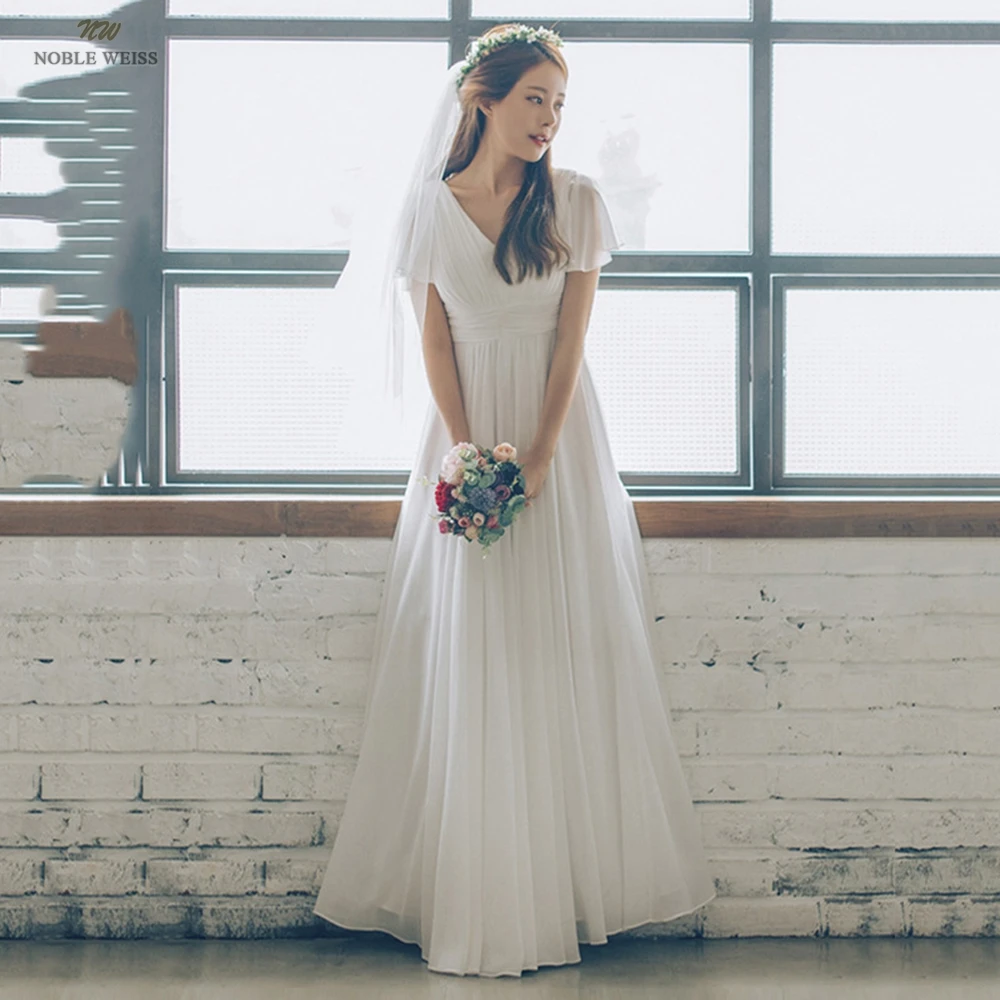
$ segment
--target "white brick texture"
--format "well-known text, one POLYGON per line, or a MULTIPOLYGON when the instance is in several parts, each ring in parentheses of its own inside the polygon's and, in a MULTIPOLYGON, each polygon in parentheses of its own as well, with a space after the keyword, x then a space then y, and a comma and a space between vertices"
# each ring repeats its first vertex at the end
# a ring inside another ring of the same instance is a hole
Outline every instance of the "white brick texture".
POLYGON ((0 340, 0 465, 0 488, 16 487, 37 476, 55 476, 73 482, 96 485, 104 471, 116 461, 127 422, 133 393, 132 388, 110 377, 35 377, 27 372, 27 353, 19 342, 0 340))
MULTIPOLYGON (((370 650, 389 546, 387 539, 0 538, 0 937, 245 937, 338 933, 311 913, 361 747, 370 650)), ((652 582, 660 684, 702 828, 719 896, 698 913, 625 933, 634 936, 996 936, 1000 927, 1000 543, 973 539, 648 540, 643 542, 652 582)))

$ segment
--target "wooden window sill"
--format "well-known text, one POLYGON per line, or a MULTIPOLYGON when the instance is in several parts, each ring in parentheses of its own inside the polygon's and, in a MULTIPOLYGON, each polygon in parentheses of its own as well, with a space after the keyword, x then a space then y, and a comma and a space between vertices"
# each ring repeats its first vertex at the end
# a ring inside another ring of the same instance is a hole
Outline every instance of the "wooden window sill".
MULTIPOLYGON (((299 498, 256 496, 241 497, 200 495, 196 497, 108 497, 0 499, 0 536, 198 536, 392 537, 402 502, 397 498, 299 498)), ((703 538, 948 537, 1000 538, 1000 499, 933 498, 863 499, 730 497, 715 499, 646 499, 633 501, 642 537, 703 538)))

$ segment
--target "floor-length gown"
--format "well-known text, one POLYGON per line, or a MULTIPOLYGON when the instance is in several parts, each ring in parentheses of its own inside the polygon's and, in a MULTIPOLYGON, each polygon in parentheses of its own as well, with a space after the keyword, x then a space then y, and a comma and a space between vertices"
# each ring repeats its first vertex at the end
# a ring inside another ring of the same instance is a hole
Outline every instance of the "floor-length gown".
MULTIPOLYGON (((579 943, 603 944, 612 933, 692 912, 716 896, 702 848, 700 828, 670 730, 669 705, 660 691, 651 628, 654 613, 635 511, 615 468, 596 392, 585 360, 546 479, 533 503, 483 557, 479 545, 437 531, 432 486, 451 438, 432 399, 392 540, 375 635, 363 738, 355 772, 314 913, 343 928, 382 931, 418 946, 430 970, 498 977, 580 961, 579 943)), ((568 267, 507 286, 491 262, 494 248, 442 179, 435 219, 434 283, 447 310, 471 440, 486 448, 506 440, 523 452, 531 445, 540 417, 566 271, 599 268, 620 244, 598 185, 586 174, 555 168, 556 223, 574 252, 568 267)))

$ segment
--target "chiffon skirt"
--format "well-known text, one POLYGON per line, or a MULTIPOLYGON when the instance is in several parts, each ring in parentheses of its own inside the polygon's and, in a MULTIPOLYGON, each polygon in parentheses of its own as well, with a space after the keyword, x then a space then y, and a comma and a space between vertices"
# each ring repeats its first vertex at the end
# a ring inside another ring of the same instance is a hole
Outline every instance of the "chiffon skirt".
MULTIPOLYGON (((601 944, 617 931, 690 913, 716 896, 702 849, 700 828, 671 734, 669 707, 660 690, 651 629, 653 608, 634 509, 614 466, 597 397, 585 359, 566 421, 540 494, 483 559, 480 545, 437 532, 433 488, 418 482, 423 475, 435 482, 451 437, 431 400, 392 542, 376 627, 361 751, 314 913, 340 927, 381 931, 416 945, 432 971, 495 977, 580 961, 579 943, 601 944)), ((485 448, 506 440, 525 452, 538 424, 555 337, 553 332, 455 343, 456 357, 472 440, 485 448)))

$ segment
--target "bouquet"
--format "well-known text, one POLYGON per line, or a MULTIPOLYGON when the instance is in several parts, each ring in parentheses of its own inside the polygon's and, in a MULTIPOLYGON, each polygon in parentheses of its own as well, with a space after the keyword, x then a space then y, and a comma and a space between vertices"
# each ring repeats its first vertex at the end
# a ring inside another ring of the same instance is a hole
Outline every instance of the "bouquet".
MULTIPOLYGON (((473 443, 459 441, 444 457, 440 474, 434 488, 437 512, 430 515, 438 524, 440 533, 462 536, 468 542, 478 541, 484 549, 484 559, 488 553, 490 545, 503 535, 518 514, 532 503, 524 496, 524 481, 520 463, 516 462, 517 449, 505 441, 492 449, 481 449, 473 443)), ((425 475, 421 480, 422 485, 433 485, 425 475)))

